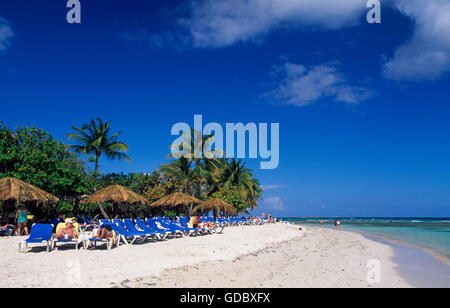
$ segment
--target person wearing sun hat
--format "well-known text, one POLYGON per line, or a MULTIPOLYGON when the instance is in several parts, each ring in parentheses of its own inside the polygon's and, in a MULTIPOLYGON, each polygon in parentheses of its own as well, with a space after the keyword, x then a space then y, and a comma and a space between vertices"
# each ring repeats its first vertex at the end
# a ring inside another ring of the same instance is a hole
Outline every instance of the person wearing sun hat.
POLYGON ((78 238, 78 232, 73 219, 67 218, 64 223, 59 223, 56 229, 56 233, 55 238, 58 239, 71 239, 78 238))

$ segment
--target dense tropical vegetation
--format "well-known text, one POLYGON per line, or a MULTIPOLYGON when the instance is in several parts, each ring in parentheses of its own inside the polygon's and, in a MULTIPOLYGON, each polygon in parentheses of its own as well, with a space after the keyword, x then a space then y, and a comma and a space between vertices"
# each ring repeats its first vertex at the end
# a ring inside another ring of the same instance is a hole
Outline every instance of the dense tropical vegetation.
MULTIPOLYGON (((102 155, 110 159, 131 159, 126 153, 129 146, 117 139, 121 132, 111 133, 111 123, 98 119, 79 127, 73 127, 74 133, 68 134, 68 139, 76 144, 67 145, 57 140, 45 131, 32 127, 24 127, 11 130, 0 122, 0 177, 15 177, 47 191, 62 199, 57 205, 42 205, 32 208, 32 213, 39 217, 48 217, 62 215, 96 215, 100 213, 99 205, 79 204, 81 198, 110 185, 121 185, 143 196, 151 203, 173 192, 180 191, 202 200, 213 198, 219 198, 232 205, 241 213, 256 208, 261 197, 262 189, 252 173, 241 160, 216 158, 217 150, 210 150, 202 159, 194 155, 194 143, 202 139, 203 149, 213 141, 214 136, 202 136, 193 130, 191 134, 191 154, 180 158, 172 157, 170 162, 162 165, 158 170, 151 173, 120 173, 102 174, 100 168, 100 159, 102 155), (88 166, 93 163, 93 172, 88 166)), ((151 209, 147 206, 134 206, 121 209, 121 216, 139 216, 151 214, 151 209)), ((110 214, 113 210, 112 205, 105 205, 103 209, 110 214)))

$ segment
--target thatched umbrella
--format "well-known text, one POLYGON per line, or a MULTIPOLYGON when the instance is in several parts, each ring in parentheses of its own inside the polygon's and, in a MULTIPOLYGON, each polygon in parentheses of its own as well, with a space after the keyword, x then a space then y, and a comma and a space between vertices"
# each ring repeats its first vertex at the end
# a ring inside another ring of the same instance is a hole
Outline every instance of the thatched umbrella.
POLYGON ((172 194, 164 197, 152 203, 151 206, 156 207, 178 207, 180 206, 189 207, 189 210, 188 215, 191 216, 192 211, 192 207, 195 205, 201 204, 203 202, 202 201, 196 198, 180 192, 176 192, 172 194))
POLYGON ((57 197, 39 188, 18 179, 10 177, 0 179, 0 201, 6 202, 3 208, 3 216, 2 221, 4 224, 9 214, 9 204, 16 202, 20 203, 31 202, 44 203, 51 202, 55 203, 59 201, 57 197))
POLYGON ((118 185, 113 185, 96 192, 81 200, 79 204, 99 204, 100 209, 103 215, 107 218, 109 217, 105 212, 101 206, 101 204, 108 203, 114 203, 114 216, 116 217, 118 214, 119 204, 135 204, 150 205, 150 202, 148 200, 134 192, 122 186, 118 185))
POLYGON ((193 209, 193 212, 204 212, 208 211, 213 210, 215 214, 215 216, 219 216, 221 212, 225 215, 237 215, 236 209, 233 206, 222 200, 217 198, 213 198, 199 205, 193 209))

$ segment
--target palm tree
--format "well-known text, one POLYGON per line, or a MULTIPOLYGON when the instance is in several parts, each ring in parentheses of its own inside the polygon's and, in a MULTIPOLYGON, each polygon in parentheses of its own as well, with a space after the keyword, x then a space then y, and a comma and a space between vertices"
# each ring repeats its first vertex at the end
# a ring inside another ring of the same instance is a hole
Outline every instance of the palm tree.
POLYGON ((193 162, 185 157, 181 157, 181 158, 174 160, 168 164, 162 165, 159 169, 160 172, 166 176, 170 177, 176 181, 180 186, 182 192, 186 194, 190 194, 192 186, 194 182, 198 181, 199 169, 195 168, 193 170, 192 166, 193 162))
POLYGON ((230 160, 222 159, 221 162, 221 173, 218 182, 214 185, 213 190, 220 185, 229 186, 235 187, 247 203, 250 210, 252 210, 258 206, 258 200, 262 199, 261 197, 262 193, 262 189, 259 184, 258 180, 253 178, 252 170, 245 167, 245 163, 240 160, 236 160, 234 158, 230 160))
POLYGON ((95 164, 94 175, 97 176, 99 167, 99 159, 103 153, 109 159, 125 160, 130 161, 130 157, 125 153, 129 147, 124 143, 117 140, 117 138, 122 132, 111 134, 110 129, 111 125, 111 121, 105 123, 99 118, 97 118, 97 123, 93 120, 88 124, 83 125, 81 128, 77 127, 71 127, 78 133, 71 133, 67 134, 68 139, 76 141, 78 144, 68 146, 76 152, 84 154, 93 154, 95 164))
MULTIPOLYGON (((189 184, 192 197, 193 196, 199 198, 202 192, 209 193, 212 184, 216 183, 220 172, 220 161, 224 154, 223 149, 210 149, 215 139, 215 135, 203 135, 202 131, 197 131, 191 128, 190 133, 183 133, 184 141, 180 143, 174 143, 171 145, 171 149, 184 150, 188 147, 190 148, 190 152, 183 154, 181 162, 189 163, 189 168, 195 169, 196 181, 189 184)), ((179 157, 171 153, 167 157, 179 157)))
MULTIPOLYGON (((190 153, 184 153, 183 156, 189 160, 194 162, 197 167, 201 161, 209 160, 213 163, 217 157, 223 157, 224 153, 222 149, 216 149, 205 151, 204 150, 210 147, 214 143, 215 137, 214 135, 203 135, 201 131, 197 131, 191 128, 190 134, 182 133, 185 141, 181 143, 173 143, 171 146, 172 149, 181 149, 188 145, 190 148, 190 153), (200 148, 200 152, 198 152, 198 147, 200 148)), ((169 153, 168 157, 174 157, 173 153, 169 153)))
MULTIPOLYGON (((189 195, 193 196, 198 195, 202 182, 205 177, 205 172, 207 172, 200 167, 202 166, 196 166, 192 167, 194 163, 193 160, 183 157, 174 160, 168 164, 162 165, 159 169, 160 172, 166 176, 171 178, 177 182, 180 186, 182 192, 189 195)), ((188 216, 190 216, 192 211, 192 203, 189 208, 188 216)))

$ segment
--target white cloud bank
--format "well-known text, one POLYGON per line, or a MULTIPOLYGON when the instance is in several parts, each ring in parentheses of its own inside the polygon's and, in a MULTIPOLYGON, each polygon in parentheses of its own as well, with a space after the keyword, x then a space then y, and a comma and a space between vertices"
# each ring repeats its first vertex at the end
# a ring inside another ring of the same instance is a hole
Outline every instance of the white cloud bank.
MULTIPOLYGON (((261 40, 265 35, 273 31, 284 28, 315 28, 323 30, 337 29, 365 22, 365 15, 368 10, 365 0, 193 0, 184 8, 184 17, 178 19, 178 24, 188 32, 189 39, 195 47, 225 47, 241 42, 261 40)), ((411 40, 404 45, 399 47, 382 68, 384 76, 390 79, 422 80, 438 78, 450 69, 450 0, 391 0, 382 2, 382 7, 389 5, 411 19, 414 25, 414 30, 411 40)))
POLYGON ((5 50, 9 47, 10 43, 10 39, 14 36, 14 33, 9 25, 8 21, 0 17, 0 52, 5 50))
POLYGON ((450 0, 394 0, 395 5, 399 10, 403 14, 410 17, 414 22, 414 32, 412 38, 407 43, 396 50, 394 56, 383 65, 383 74, 388 78, 398 80, 404 79, 409 80, 431 80, 439 77, 450 70, 450 0))
POLYGON ((323 98, 330 98, 335 101, 352 104, 360 103, 373 95, 372 91, 366 88, 353 86, 349 85, 340 71, 338 62, 332 62, 319 65, 308 68, 300 64, 286 63, 284 65, 275 67, 274 74, 282 79, 276 82, 276 86, 270 91, 262 95, 268 98, 283 103, 296 106, 305 106, 313 103, 323 98))
POLYGON ((313 26, 323 29, 335 29, 356 24, 366 9, 365 0, 215 0, 211 1, 205 0, 193 0, 188 7, 188 16, 177 21, 186 28, 192 37, 194 45, 198 47, 222 47, 245 41, 253 41, 270 32, 284 27, 293 28, 313 26))

